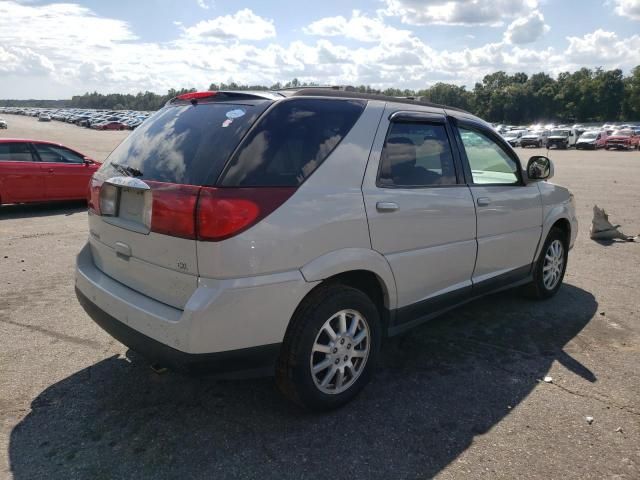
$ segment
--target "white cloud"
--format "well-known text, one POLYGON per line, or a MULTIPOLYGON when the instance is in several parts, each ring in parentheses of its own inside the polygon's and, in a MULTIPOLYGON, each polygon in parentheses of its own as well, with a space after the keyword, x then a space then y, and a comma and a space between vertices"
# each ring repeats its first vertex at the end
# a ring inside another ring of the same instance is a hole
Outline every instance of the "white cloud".
POLYGON ((248 40, 262 40, 274 37, 276 36, 276 30, 272 20, 263 18, 254 14, 252 10, 245 8, 237 12, 233 15, 220 16, 209 20, 200 21, 195 25, 184 30, 185 36, 192 38, 213 39, 211 40, 222 41, 231 39, 248 40))
POLYGON ((209 5, 207 4, 205 0, 196 0, 197 5, 201 8, 204 9, 209 9, 209 5))
POLYGON ((386 17, 373 18, 357 12, 334 23, 320 20, 309 25, 305 31, 314 36, 286 43, 276 41, 274 22, 256 16, 250 11, 206 21, 205 25, 178 25, 180 34, 175 40, 164 42, 146 42, 139 39, 126 22, 97 16, 87 8, 72 4, 27 5, 5 0, 0 2, 0 93, 3 98, 61 98, 88 91, 135 93, 146 90, 164 92, 170 88, 192 87, 202 89, 213 83, 235 81, 240 83, 269 84, 294 78, 326 84, 368 84, 376 88, 423 88, 440 80, 469 86, 495 70, 556 73, 586 66, 620 67, 627 69, 640 63, 640 36, 618 37, 615 33, 599 30, 581 37, 569 37, 562 45, 541 50, 501 41, 470 48, 435 49, 408 30, 401 30, 385 23, 386 17), (231 35, 228 30, 239 17, 240 23, 239 34, 231 35), (257 18, 258 28, 251 28, 251 18, 257 18), (217 35, 213 40, 204 33, 212 31, 217 35))
POLYGON ((527 14, 538 7, 538 0, 384 0, 387 8, 380 11, 383 15, 399 17, 403 23, 414 25, 440 24, 453 25, 485 25, 498 26, 503 24, 505 19, 509 19, 527 14))
POLYGON ((610 32, 600 29, 580 37, 567 37, 569 45, 566 51, 567 59, 572 63, 578 65, 596 65, 606 67, 618 67, 629 68, 640 63, 640 35, 634 35, 630 37, 622 39, 614 32, 610 32))
POLYGON ((506 42, 513 44, 522 44, 533 43, 545 34, 549 32, 550 28, 545 22, 543 14, 537 10, 532 12, 527 17, 521 17, 513 21, 509 26, 504 36, 506 42))
POLYGON ((614 0, 615 6, 615 13, 621 16, 630 18, 634 20, 640 20, 640 0, 614 0))
POLYGON ((364 42, 370 42, 391 41, 408 38, 412 33, 408 30, 402 30, 386 25, 381 19, 368 17, 361 14, 358 10, 353 10, 350 20, 342 16, 321 18, 303 29, 306 34, 326 37, 339 36, 364 42))
POLYGON ((7 74, 34 75, 46 75, 52 73, 55 69, 53 63, 45 56, 35 52, 28 48, 4 47, 0 46, 0 72, 7 74))

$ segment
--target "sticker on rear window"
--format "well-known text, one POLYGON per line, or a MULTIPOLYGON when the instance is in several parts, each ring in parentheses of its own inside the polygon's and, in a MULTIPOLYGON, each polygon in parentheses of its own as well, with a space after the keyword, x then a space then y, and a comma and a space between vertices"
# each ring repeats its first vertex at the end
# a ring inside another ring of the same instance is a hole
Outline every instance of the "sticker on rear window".
POLYGON ((246 114, 246 111, 242 109, 233 109, 235 110, 231 110, 226 113, 226 117, 231 120, 242 117, 246 114))

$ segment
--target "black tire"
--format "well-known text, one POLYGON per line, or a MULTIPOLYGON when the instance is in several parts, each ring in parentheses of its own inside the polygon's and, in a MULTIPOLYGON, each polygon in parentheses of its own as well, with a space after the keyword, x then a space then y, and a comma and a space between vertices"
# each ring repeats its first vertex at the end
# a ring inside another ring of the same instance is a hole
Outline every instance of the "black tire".
POLYGON ((349 286, 338 284, 327 284, 319 287, 308 295, 297 308, 284 339, 276 371, 276 382, 279 389, 288 399, 309 410, 326 411, 340 407, 352 400, 365 386, 372 377, 379 355, 381 339, 381 328, 380 315, 377 307, 365 293, 349 286), (318 335, 325 322, 342 310, 355 310, 365 319, 368 326, 371 339, 368 356, 360 374, 351 386, 341 393, 329 394, 321 391, 316 385, 311 369, 311 361, 312 349, 318 335))
POLYGON ((540 253, 539 259, 534 266, 533 277, 532 282, 525 286, 523 291, 526 296, 533 299, 540 300, 551 298, 556 294, 562 285, 567 266, 568 254, 568 242, 565 232, 559 228, 553 227, 549 233, 540 253), (561 273, 559 279, 555 285, 550 289, 546 287, 543 278, 543 270, 545 262, 545 257, 551 244, 557 240, 561 242, 563 249, 563 263, 561 273))

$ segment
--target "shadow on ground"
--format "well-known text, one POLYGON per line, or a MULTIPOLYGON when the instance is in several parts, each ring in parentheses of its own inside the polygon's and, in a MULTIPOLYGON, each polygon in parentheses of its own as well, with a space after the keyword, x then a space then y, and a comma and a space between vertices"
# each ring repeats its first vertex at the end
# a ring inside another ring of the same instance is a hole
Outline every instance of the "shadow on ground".
POLYGON ((30 204, 18 204, 4 205, 0 206, 0 219, 10 219, 31 218, 58 215, 70 215, 76 213, 86 212, 87 208, 86 201, 63 201, 59 202, 30 204))
POLYGON ((556 359, 587 381, 597 381, 593 373, 563 351, 563 347, 586 326, 598 308, 591 293, 566 284, 554 299, 539 303, 523 300, 515 293, 504 293, 472 303, 386 344, 378 376, 354 402, 338 411, 322 415, 304 413, 281 398, 270 379, 231 381, 187 378, 176 374, 157 375, 141 362, 131 363, 120 357, 107 358, 47 388, 31 403, 32 411, 12 430, 9 449, 11 468, 16 479, 121 478, 385 478, 431 478, 469 447, 474 437, 495 426, 534 389, 556 359))

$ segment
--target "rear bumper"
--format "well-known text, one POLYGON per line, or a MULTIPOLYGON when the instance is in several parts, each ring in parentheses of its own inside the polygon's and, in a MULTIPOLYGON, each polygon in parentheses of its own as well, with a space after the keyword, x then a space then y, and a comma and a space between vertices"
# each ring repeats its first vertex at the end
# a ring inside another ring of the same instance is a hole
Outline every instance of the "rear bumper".
POLYGON ((178 370, 193 372, 222 373, 245 371, 256 371, 273 372, 280 349, 280 344, 274 344, 216 353, 191 354, 180 351, 147 336, 121 322, 101 309, 86 296, 76 287, 76 295, 80 304, 91 318, 104 330, 124 345, 143 356, 152 363, 178 370))
POLYGON ((299 270, 246 278, 218 280, 199 278, 199 284, 183 310, 172 307, 140 293, 104 274, 94 263, 90 248, 87 244, 78 255, 76 269, 76 290, 79 301, 92 319, 120 342, 154 362, 175 368, 224 372, 273 367, 290 319, 299 303, 316 283, 306 282, 299 270))

